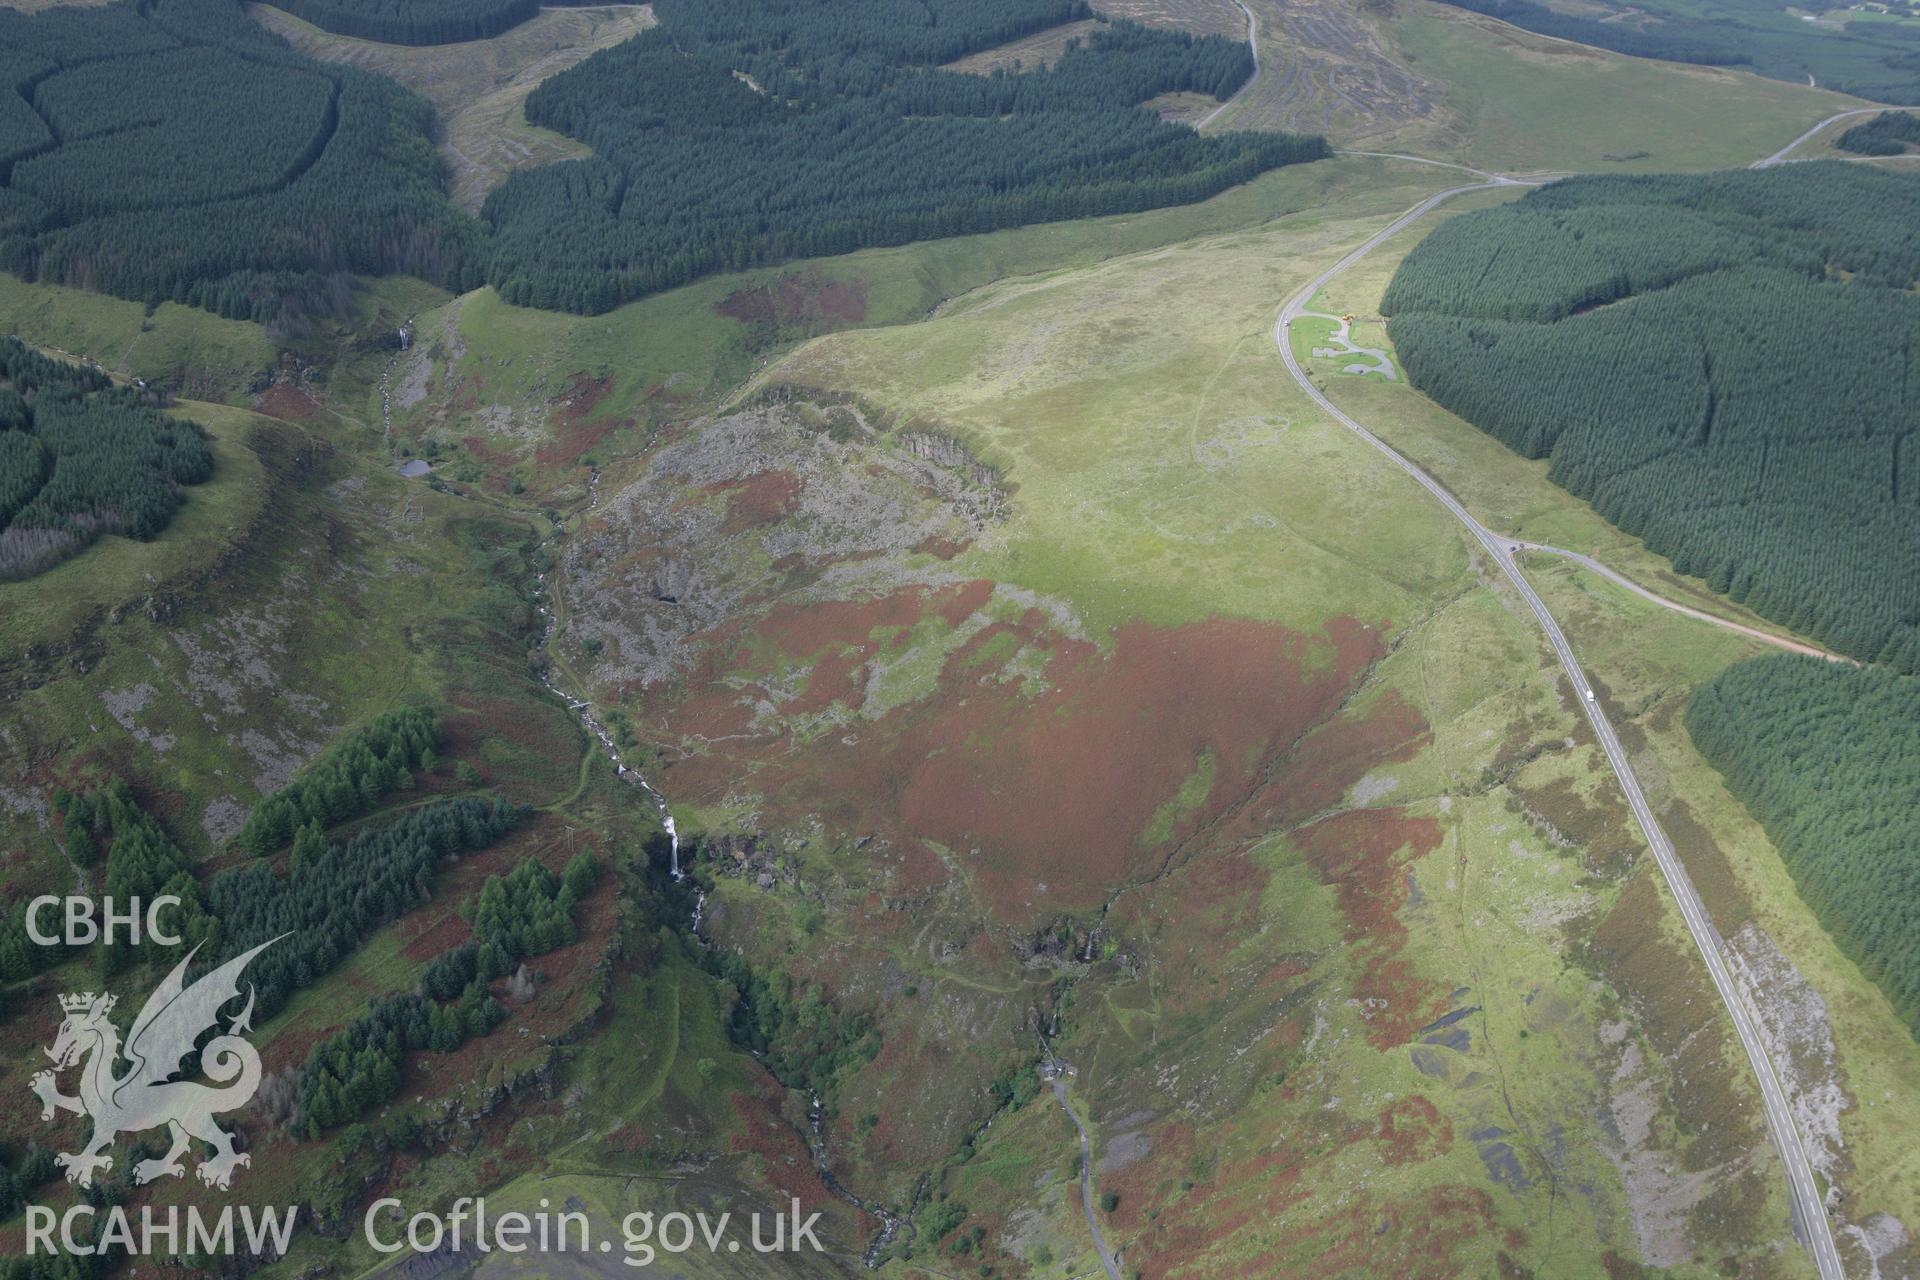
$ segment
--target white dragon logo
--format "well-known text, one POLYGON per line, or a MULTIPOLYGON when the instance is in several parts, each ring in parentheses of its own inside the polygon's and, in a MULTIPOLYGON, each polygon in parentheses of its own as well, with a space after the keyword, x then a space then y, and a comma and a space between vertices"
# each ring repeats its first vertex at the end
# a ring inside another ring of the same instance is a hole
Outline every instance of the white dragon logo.
POLYGON ((141 1161, 133 1170, 142 1185, 164 1175, 183 1176, 182 1158, 196 1138, 214 1148, 214 1157, 200 1159, 195 1173, 208 1186, 227 1189, 236 1168, 250 1164, 250 1156, 235 1151, 232 1136, 216 1124, 214 1114, 233 1111, 250 1101, 261 1081, 261 1058, 241 1034, 249 1031, 255 996, 249 987, 246 1007, 199 1052, 199 1072, 222 1087, 172 1078, 203 1033, 217 1024, 220 1009, 239 995, 238 978, 248 963, 277 938, 224 963, 189 986, 184 980, 197 946, 171 972, 149 998, 129 1029, 124 1047, 109 1016, 118 998, 110 994, 79 993, 59 997, 65 1017, 49 1055, 55 1067, 35 1074, 29 1085, 43 1103, 43 1122, 62 1110, 92 1118, 93 1134, 81 1152, 55 1156, 69 1181, 88 1188, 97 1172, 112 1169, 110 1150, 118 1133, 168 1127, 172 1145, 163 1157, 141 1161), (60 1093, 55 1074, 81 1064, 77 1098, 60 1093), (122 1075, 114 1072, 122 1055, 131 1066, 122 1075))

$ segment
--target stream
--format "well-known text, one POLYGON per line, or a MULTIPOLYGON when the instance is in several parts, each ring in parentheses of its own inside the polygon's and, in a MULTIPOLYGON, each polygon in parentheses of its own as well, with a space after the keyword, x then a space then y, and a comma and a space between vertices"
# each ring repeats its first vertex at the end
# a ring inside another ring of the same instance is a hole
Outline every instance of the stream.
MULTIPOLYGON (((596 718, 588 701, 560 684, 557 665, 549 661, 540 673, 541 682, 573 711, 585 728, 600 742, 607 757, 615 765, 617 776, 643 790, 656 809, 670 845, 670 871, 676 881, 684 878, 678 859, 679 842, 675 821, 664 795, 637 770, 627 764, 611 732, 596 718)), ((882 1252, 893 1243, 905 1220, 887 1208, 858 1196, 841 1184, 833 1171, 824 1132, 822 1100, 814 1093, 809 1110, 808 1143, 817 1173, 825 1187, 860 1211, 880 1221, 882 1226, 865 1251, 864 1264, 869 1270, 878 1268, 882 1252)), ((538 608, 542 623, 535 649, 545 652, 552 637, 556 623, 548 571, 537 572, 538 608)), ((696 892, 689 926, 695 939, 705 944, 699 933, 707 903, 704 889, 696 892)), ((587 511, 593 508, 599 477, 597 468, 589 476, 587 511)), ((539 545, 543 547, 556 535, 550 533, 539 545)))
POLYGON ((880 1220, 883 1226, 868 1246, 863 1259, 865 1267, 871 1271, 879 1266, 881 1254, 894 1240, 904 1220, 886 1208, 861 1198, 842 1185, 831 1169, 823 1126, 823 1108, 818 1093, 813 1093, 809 1110, 809 1142, 817 1174, 828 1189, 861 1211, 880 1220))
MULTIPOLYGON (((639 771, 628 766, 613 736, 594 714, 589 703, 562 686, 556 676, 557 666, 549 660, 540 673, 541 681, 574 712, 587 730, 599 740, 608 759, 615 764, 617 776, 641 788, 647 795, 657 812, 670 844, 670 870, 675 881, 683 878, 678 859, 678 838, 676 824, 666 799, 639 771)), ((537 650, 545 651, 553 633, 555 618, 549 595, 548 572, 543 571, 536 574, 540 600, 537 607, 543 621, 535 646, 537 650)), ((697 901, 693 926, 696 936, 704 898, 703 894, 697 901)))
POLYGON ((392 372, 400 356, 410 349, 414 317, 410 316, 398 328, 399 347, 389 358, 383 369, 380 382, 383 426, 383 440, 391 447, 392 431, 390 381, 392 372))

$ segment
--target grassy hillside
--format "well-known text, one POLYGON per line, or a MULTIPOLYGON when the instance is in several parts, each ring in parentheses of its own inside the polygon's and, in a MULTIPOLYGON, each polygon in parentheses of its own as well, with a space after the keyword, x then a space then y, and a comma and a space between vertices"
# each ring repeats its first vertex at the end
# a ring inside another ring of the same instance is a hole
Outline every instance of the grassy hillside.
POLYGON ((12 276, 0 275, 0 330, 52 354, 92 360, 113 376, 176 387, 189 398, 204 399, 242 388, 271 367, 277 350, 260 326, 244 321, 226 320, 199 309, 165 302, 150 314, 141 304, 71 289, 23 282, 12 276))
MULTIPOLYGON (((821 332, 853 327, 898 325, 921 319, 949 298, 1001 278, 1077 267, 1231 228, 1250 226, 1318 203, 1344 181, 1322 165, 1286 169, 1193 206, 947 239, 723 276, 623 306, 601 317, 581 318, 508 305, 489 289, 419 313, 413 348, 393 365, 388 384, 396 439, 418 453, 429 439, 464 450, 475 479, 502 492, 516 479, 532 494, 577 495, 586 485, 590 463, 621 471, 660 429, 730 395, 768 355, 821 332)), ((380 414, 379 387, 373 386, 363 418, 380 414)))
POLYGON ((1920 31, 1896 17, 1886 22, 1811 21, 1813 16, 1788 5, 1765 0, 1708 3, 1598 4, 1580 13, 1524 0, 1447 0, 1455 4, 1555 38, 1603 48, 1638 57, 1697 64, 1734 66, 1771 79, 1822 85, 1872 101, 1920 103, 1920 31))
POLYGON ((1279 128, 1324 131, 1336 146, 1418 154, 1502 172, 1649 171, 1745 164, 1766 155, 1827 115, 1860 104, 1840 94, 1765 79, 1737 70, 1650 61, 1551 39, 1434 0, 1402 0, 1394 5, 1322 6, 1309 10, 1268 0, 1249 0, 1258 14, 1263 74, 1210 128, 1279 128))
POLYGON ((844 1183, 914 1213, 892 1266, 1039 1274, 1094 1265, 1072 1176, 1073 1136, 1052 1096, 1019 1084, 1045 1027, 1077 1071, 1066 1098, 1094 1128, 1095 1194, 1110 1238, 1144 1274, 1314 1272, 1380 1264, 1467 1272, 1554 1264, 1597 1276, 1629 1259, 1691 1273, 1761 1262, 1779 1191, 1727 1038, 1702 1029, 1684 934, 1633 854, 1624 810, 1534 634, 1487 591, 1440 511, 1313 412, 1285 379, 1268 344, 1274 301, 1445 177, 1371 162, 1340 164, 1342 217, 1311 210, 1065 270, 1006 278, 961 296, 921 323, 827 334, 768 367, 716 421, 663 436, 643 469, 611 471, 559 570, 567 632, 555 651, 650 748, 684 831, 700 833, 709 937, 879 1020, 884 1047, 830 1098, 823 1131, 844 1183))

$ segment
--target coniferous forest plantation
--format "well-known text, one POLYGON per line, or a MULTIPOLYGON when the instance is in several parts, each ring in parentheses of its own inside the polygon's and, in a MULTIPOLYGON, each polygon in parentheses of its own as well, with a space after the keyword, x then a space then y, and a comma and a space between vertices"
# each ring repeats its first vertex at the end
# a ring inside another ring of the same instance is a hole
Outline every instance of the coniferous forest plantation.
POLYGON ((1906 153, 1910 144, 1920 144, 1920 116, 1905 112, 1883 112, 1865 123, 1850 127, 1839 136, 1835 144, 1840 149, 1866 156, 1891 156, 1906 153))
POLYGON ((104 531, 150 540, 164 528, 180 503, 180 487, 204 482, 213 472, 213 457, 197 426, 157 411, 132 388, 115 388, 104 375, 40 355, 11 338, 0 339, 0 579, 29 577, 85 547, 104 531))
MULTIPOLYGON (((1276 133, 1201 136, 1139 107, 1150 96, 1184 89, 1227 98, 1254 70, 1244 42, 1106 23, 1050 70, 979 77, 937 70, 934 65, 1091 12, 1081 0, 978 1, 932 11, 896 0, 829 7, 769 0, 658 4, 660 26, 544 82, 527 102, 528 119, 586 141, 595 157, 517 174, 490 198, 478 223, 447 202, 428 105, 383 77, 302 57, 246 16, 236 0, 158 0, 23 15, 0 9, 0 74, 14 91, 0 99, 0 268, 21 276, 296 328, 308 314, 340 309, 347 274, 410 273, 459 291, 489 280, 515 304, 590 313, 718 271, 870 246, 1198 201, 1274 167, 1328 155, 1324 140, 1276 133)), ((513 25, 515 12, 428 4, 295 6, 296 12, 349 34, 427 43, 513 25)))
POLYGON ((1920 764, 1920 683, 1877 667, 1856 668, 1812 658, 1782 655, 1734 665, 1698 691, 1689 703, 1685 720, 1693 740, 1779 847, 1800 890, 1844 949, 1886 993, 1900 1015, 1920 1037, 1920 764))
POLYGON ((1328 155, 1324 140, 1277 133, 1206 135, 1163 122, 1137 105, 1156 94, 1185 90, 1225 99, 1254 71, 1245 43, 1114 22, 1101 28, 1049 69, 980 77, 932 69, 934 65, 1091 12, 1080 0, 1048 0, 1016 6, 979 1, 932 10, 891 0, 825 6, 789 0, 665 0, 654 7, 662 25, 543 83, 527 100, 527 119, 586 142, 594 158, 516 174, 489 198, 483 212, 495 235, 487 278, 510 302, 589 314, 702 275, 799 257, 1201 200, 1267 170, 1328 155))
POLYGON ((429 45, 478 40, 501 34, 532 17, 542 7, 537 0, 285 0, 278 7, 328 31, 356 38, 403 45, 429 45))
POLYGON ((92 8, 57 8, 32 16, 0 9, 0 187, 0 268, 24 278, 82 287, 150 303, 176 301, 232 317, 286 325, 333 304, 350 273, 408 272, 454 288, 477 282, 477 229, 447 202, 427 104, 384 77, 321 63, 296 54, 246 16, 236 0, 157 0, 92 8))
POLYGON ((1407 257, 1384 298, 1392 336, 1416 387, 1520 453, 1551 459, 1550 477, 1689 574, 1760 613, 1854 657, 1920 671, 1920 431, 1914 408, 1920 388, 1920 239, 1920 178, 1834 162, 1696 176, 1577 178, 1547 186, 1508 206, 1462 215, 1439 228, 1407 257))

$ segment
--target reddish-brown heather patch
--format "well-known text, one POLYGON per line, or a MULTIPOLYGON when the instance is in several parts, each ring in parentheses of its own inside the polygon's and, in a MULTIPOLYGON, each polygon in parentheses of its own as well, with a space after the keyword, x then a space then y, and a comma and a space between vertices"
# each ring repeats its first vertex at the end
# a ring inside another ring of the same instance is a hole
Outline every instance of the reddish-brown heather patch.
POLYGON ((771 471, 706 486, 704 492, 726 494, 728 503, 727 516, 721 531, 731 533, 778 522, 797 510, 805 482, 788 471, 771 471))
POLYGON ((513 465, 515 460, 510 453, 495 446, 485 438, 476 434, 468 434, 461 438, 462 447, 474 459, 491 471, 497 473, 513 465))
MULTIPOLYGON (((810 665, 807 683, 799 698, 781 708, 787 714, 817 714, 838 700, 857 707, 864 684, 863 668, 885 645, 872 635, 903 632, 931 612, 962 621, 976 604, 959 613, 961 604, 990 597, 993 584, 981 581, 933 592, 916 586, 871 599, 779 606, 751 627, 739 620, 707 634, 700 656, 686 684, 696 692, 666 713, 681 735, 727 744, 721 751, 676 761, 676 784, 685 795, 722 794, 734 784, 745 761, 770 751, 784 758, 788 744, 783 733, 767 734, 751 744, 745 741, 754 720, 750 701, 728 682, 739 673, 735 665, 753 651, 744 642, 751 638, 810 665)), ((843 829, 866 829, 871 817, 849 812, 843 829)))
POLYGON ((923 587, 911 587, 871 599, 831 601, 805 605, 783 605, 770 612, 754 631, 790 656, 805 658, 835 644, 878 649, 870 634, 877 630, 912 627, 924 615, 947 603, 955 593, 952 588, 930 598, 923 587))
POLYGON ((470 926, 455 912, 438 912, 434 918, 417 925, 413 921, 427 912, 417 912, 401 921, 397 931, 403 940, 401 951, 409 959, 424 962, 464 944, 471 934, 470 926))
MULTIPOLYGON (((1160 978, 1172 991, 1185 991, 1189 1001, 1211 1001, 1221 994, 1215 984, 1236 947, 1258 928, 1261 896, 1270 877, 1251 855, 1250 846, 1204 849, 1146 894, 1129 894, 1117 903, 1113 920, 1124 935, 1138 928, 1154 939, 1155 952, 1180 959, 1160 978)), ((1275 982, 1282 986, 1308 966, 1298 957, 1281 956, 1265 974, 1250 982, 1237 972, 1234 979, 1235 1000, 1258 1000, 1275 982)))
POLYGON ((652 1146, 652 1140, 644 1124, 635 1120, 609 1134, 605 1140, 605 1145, 609 1150, 629 1154, 638 1154, 646 1151, 652 1146))
POLYGON ((971 545, 971 540, 956 540, 934 536, 930 536, 911 548, 915 553, 929 555, 942 560, 952 560, 971 545))
POLYGON ((945 883, 952 877, 946 865, 933 851, 917 840, 902 840, 893 847, 891 864, 895 869, 889 887, 895 896, 913 895, 945 883))
MULTIPOLYGON (((1123 1213, 1144 1218, 1148 1211, 1184 1194, 1177 1186, 1186 1175, 1195 1149, 1195 1130, 1191 1124, 1170 1120, 1155 1127, 1152 1133, 1152 1147, 1146 1155, 1121 1169, 1100 1174, 1097 1189, 1118 1194, 1123 1213)), ((1042 1101, 1052 1105, 1043 1095, 1042 1101)))
POLYGON ((1282 1138, 1274 1149, 1258 1157, 1227 1162, 1189 1195, 1168 1194, 1154 1219, 1145 1219, 1150 1190, 1159 1180, 1143 1173, 1128 1179, 1140 1167, 1103 1179, 1103 1187, 1121 1192, 1123 1210, 1128 1204, 1127 1186, 1132 1185, 1136 1236, 1128 1250, 1128 1262, 1138 1267, 1143 1277, 1285 1274, 1277 1271, 1226 1272, 1207 1261, 1208 1250, 1251 1226, 1278 1221, 1308 1197, 1300 1183, 1309 1154, 1307 1148, 1282 1138))
POLYGON ((451 412, 449 416, 458 419, 466 418, 477 411, 489 383, 482 375, 474 374, 462 380, 447 403, 451 412))
POLYGON ((747 323, 769 323, 783 328, 796 325, 819 331, 864 322, 867 316, 865 283, 830 280, 815 266, 804 270, 787 273, 757 288, 735 291, 714 305, 716 314, 747 323))
POLYGON ((606 379, 596 379, 583 372, 576 372, 571 377, 568 391, 555 398, 547 423, 550 439, 535 450, 535 461, 542 466, 572 466, 621 426, 632 426, 632 420, 605 416, 589 421, 594 411, 611 391, 611 385, 606 379))
POLYGON ((1650 1280, 1657 1275, 1655 1269, 1625 1257, 1610 1248, 1601 1255, 1601 1262, 1610 1280, 1650 1280))
POLYGON ((261 1047, 263 1070, 266 1074, 298 1069, 310 1056, 313 1048, 328 1038, 340 1028, 338 1023, 323 1025, 309 1023, 302 1025, 290 1025, 274 1039, 270 1045, 261 1047))
POLYGON ((1407 934, 1397 915, 1407 896, 1406 865, 1439 845, 1442 831, 1433 819, 1409 817, 1403 809, 1351 810, 1328 817, 1299 833, 1294 840, 1320 878, 1335 889, 1354 953, 1365 967, 1352 992, 1368 1006, 1369 1042, 1384 1050, 1410 1040, 1415 1029, 1445 1012, 1445 992, 1437 985, 1418 977, 1398 955, 1407 934))
POLYGON ((853 913, 850 924, 855 934, 863 939, 880 942, 914 930, 915 922, 907 912, 888 909, 886 896, 876 892, 869 894, 862 899, 853 913))
POLYGON ((860 649, 847 649, 825 655, 813 664, 801 696, 786 705, 784 709, 788 714, 805 715, 825 711, 837 701, 856 706, 861 699, 865 682, 867 651, 860 649))
POLYGON ((584 372, 576 372, 570 376, 568 390, 550 401, 556 406, 554 417, 576 421, 589 417, 610 392, 612 386, 606 378, 594 378, 584 372))
POLYGON ((1299 1256, 1294 1248, 1309 1241, 1325 1243, 1322 1251, 1308 1266, 1308 1274, 1390 1274, 1416 1280, 1450 1280, 1459 1274, 1454 1252, 1490 1232, 1495 1224, 1491 1198, 1482 1190, 1457 1186, 1433 1187, 1408 1203, 1385 1208, 1359 1204, 1326 1220, 1301 1225, 1280 1247, 1281 1256, 1299 1256))
POLYGON ((1138 837, 1204 754, 1218 761, 1212 793, 1176 826, 1176 837, 1218 814, 1285 745, 1329 712, 1364 659, 1334 663, 1316 676, 1303 673, 1305 638, 1274 625, 1218 619, 1171 629, 1132 625, 1118 631, 1111 656, 1101 657, 1079 644, 1061 643, 1047 673, 1053 687, 1031 702, 1010 692, 966 698, 937 720, 925 720, 903 735, 899 750, 869 761, 909 827, 956 849, 981 849, 981 883, 1002 914, 1024 915, 1023 905, 1047 884, 1045 902, 1057 908, 1082 908, 1165 853, 1138 848, 1138 837))
POLYGON ((1421 1095, 1413 1095, 1391 1103, 1380 1111, 1377 1136, 1382 1148, 1382 1160, 1390 1166, 1426 1161, 1445 1153, 1452 1143, 1452 1127, 1428 1098, 1421 1095))
POLYGON ((989 579, 975 579, 937 594, 930 601, 931 611, 941 617, 951 627, 957 627, 990 601, 996 585, 989 579))
MULTIPOLYGON (((1027 641, 1051 642, 1046 691, 1029 699, 1016 682, 983 682, 967 645, 948 662, 938 691, 850 734, 819 740, 807 753, 790 753, 780 735, 733 743, 676 767, 690 794, 725 793, 751 761, 760 793, 840 829, 882 832, 901 844, 917 836, 938 842, 967 860, 996 911, 1008 920, 1092 905, 1123 879, 1159 867, 1171 845, 1142 849, 1139 837, 1204 755, 1216 761, 1213 792, 1174 825, 1173 842, 1215 821, 1278 765, 1291 744, 1335 711, 1356 677, 1383 649, 1379 632, 1349 620, 1336 621, 1317 639, 1268 623, 1215 619, 1174 628, 1129 625, 1116 631, 1110 651, 1045 633, 1045 618, 1034 612, 1014 627, 1027 641)), ((855 673, 886 646, 872 635, 904 630, 931 614, 956 627, 988 601, 994 586, 983 579, 934 593, 915 587, 872 599, 776 608, 753 632, 788 656, 818 663, 804 706, 816 710, 838 697, 856 706, 855 673)), ((746 726, 739 692, 720 683, 732 670, 725 656, 710 660, 689 684, 699 692, 671 714, 684 732, 716 742, 746 726)), ((1398 744, 1417 726, 1417 717, 1399 719, 1380 735, 1398 744)))
POLYGON ((441 755, 457 758, 476 756, 481 746, 491 739, 505 739, 520 748, 543 752, 561 748, 561 736, 548 722, 548 717, 528 714, 528 705, 525 699, 487 697, 473 692, 457 691, 450 696, 456 712, 442 717, 444 740, 441 755))
POLYGON ((883 1101, 875 1110, 880 1119, 863 1139, 856 1137, 855 1116, 842 1116, 840 1141, 858 1147, 866 1161, 885 1166, 937 1161, 944 1152, 930 1149, 946 1136, 942 1126, 930 1124, 929 1113, 944 1113, 946 1100, 931 1104, 923 1082, 955 1078, 951 1045, 923 1039, 913 1019, 925 1012, 910 1002, 904 1018, 886 1022, 880 1052, 873 1063, 862 1069, 861 1078, 866 1081, 899 1082, 892 1087, 910 1086, 912 1094, 889 1106, 883 1101))
POLYGON ((298 423, 307 421, 315 415, 320 406, 316 399, 296 384, 288 382, 277 382, 254 398, 255 411, 268 416, 298 423))

